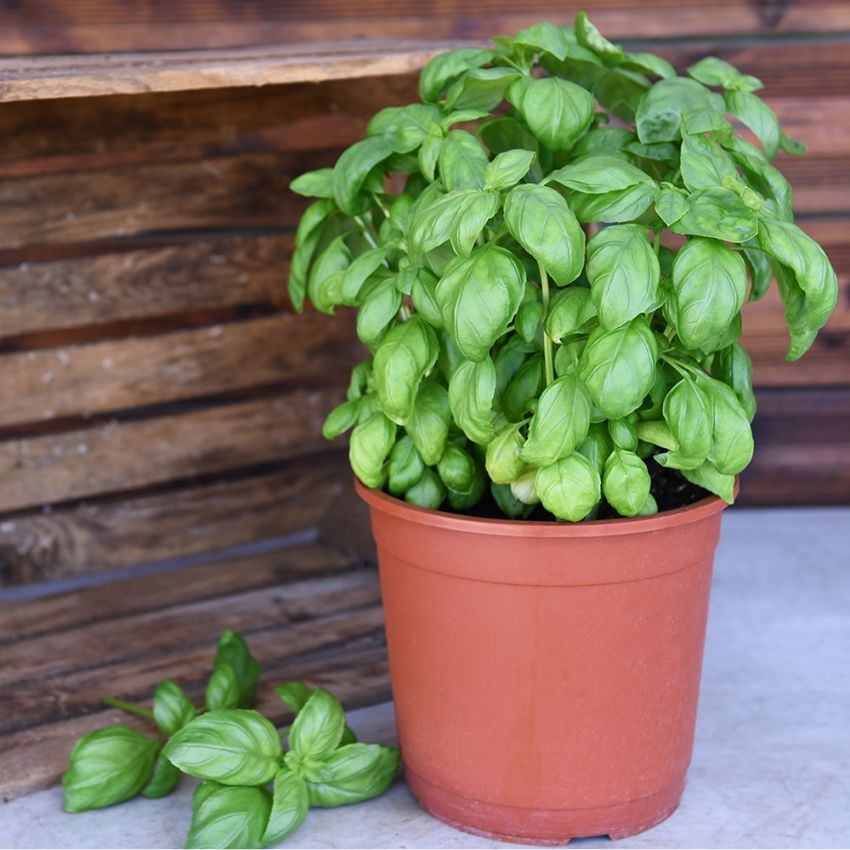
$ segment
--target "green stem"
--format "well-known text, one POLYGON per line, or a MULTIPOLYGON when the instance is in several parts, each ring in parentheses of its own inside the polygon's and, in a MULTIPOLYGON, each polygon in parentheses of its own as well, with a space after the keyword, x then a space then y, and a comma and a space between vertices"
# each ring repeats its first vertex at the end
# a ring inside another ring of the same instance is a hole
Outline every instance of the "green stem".
POLYGON ((375 203, 383 213, 385 217, 389 218, 390 214, 389 208, 384 205, 377 194, 373 193, 372 197, 373 197, 375 203))
MULTIPOLYGON (((554 369, 553 342, 544 329, 543 340, 545 381, 547 386, 554 382, 554 369)), ((548 276, 546 271, 542 264, 538 262, 542 294, 543 308, 543 320, 545 329, 545 321, 549 311, 550 296, 548 276)))
POLYGON ((377 249, 378 245, 362 216, 353 216, 354 220, 358 225, 366 240, 373 249, 377 249))
POLYGON ((154 715, 152 710, 140 705, 126 702, 121 700, 110 697, 101 697, 101 704, 118 709, 128 713, 140 716, 150 720, 154 720, 154 715))
POLYGON ((661 243, 663 232, 663 228, 662 228, 655 232, 653 243, 653 250, 658 257, 660 253, 661 243))

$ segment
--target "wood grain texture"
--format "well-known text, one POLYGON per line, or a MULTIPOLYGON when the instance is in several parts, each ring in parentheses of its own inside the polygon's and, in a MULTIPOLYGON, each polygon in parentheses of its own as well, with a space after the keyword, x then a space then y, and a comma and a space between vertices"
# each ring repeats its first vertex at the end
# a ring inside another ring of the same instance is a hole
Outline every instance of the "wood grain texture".
POLYGON ((291 313, 144 338, 127 338, 96 343, 12 354, 0 358, 0 391, 6 400, 0 411, 0 427, 56 418, 84 416, 180 400, 216 395, 295 380, 302 382, 318 381, 355 362, 361 349, 354 334, 350 310, 331 318, 311 311, 300 316, 291 313))
POLYGON ((96 501, 19 514, 0 520, 0 586, 47 581, 76 575, 125 570, 139 564, 157 563, 281 536, 320 526, 342 489, 351 489, 351 473, 342 452, 286 463, 279 469, 185 486, 167 487, 151 494, 103 498, 96 501))
POLYGON ((110 422, 96 427, 43 436, 0 442, 0 512, 90 497, 97 494, 138 489, 174 480, 219 473, 302 455, 322 449, 321 425, 328 411, 341 397, 336 389, 299 390, 258 400, 136 421, 110 422))

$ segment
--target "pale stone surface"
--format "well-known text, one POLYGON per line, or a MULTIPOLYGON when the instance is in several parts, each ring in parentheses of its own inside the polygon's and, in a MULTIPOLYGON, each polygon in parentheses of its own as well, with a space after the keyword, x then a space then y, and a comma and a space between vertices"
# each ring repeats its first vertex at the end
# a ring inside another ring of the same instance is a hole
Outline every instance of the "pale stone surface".
MULTIPOLYGON (((726 516, 716 564, 696 747, 683 804, 670 820, 648 832, 614 844, 606 839, 584 839, 571 845, 580 848, 756 848, 833 848, 850 846, 850 530, 850 509, 736 510, 726 516)), ((0 806, 0 845, 9 848, 181 847, 188 827, 191 786, 188 782, 175 795, 160 801, 138 800, 107 810, 72 816, 61 814, 61 793, 55 788, 0 806)), ((284 847, 426 848, 473 848, 497 846, 492 842, 454 831, 421 812, 404 785, 398 785, 380 799, 347 808, 311 812, 307 823, 284 847)), ((365 739, 384 737, 393 724, 390 705, 352 713, 352 723, 365 739)))

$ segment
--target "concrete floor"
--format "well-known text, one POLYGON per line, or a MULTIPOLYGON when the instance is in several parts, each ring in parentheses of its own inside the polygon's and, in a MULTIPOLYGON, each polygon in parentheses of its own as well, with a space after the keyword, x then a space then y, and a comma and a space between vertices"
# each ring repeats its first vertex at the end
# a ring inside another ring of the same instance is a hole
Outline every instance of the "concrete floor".
MULTIPOLYGON (((717 557, 695 753, 682 806, 668 821, 641 835, 613 843, 606 839, 587 839, 572 843, 576 848, 847 848, 850 838, 850 509, 808 509, 800 510, 733 510, 726 515, 717 557)), ((8 848, 151 848, 182 847, 189 821, 191 784, 186 782, 177 793, 161 801, 135 800, 108 810, 71 816, 61 813, 61 792, 55 788, 0 806, 0 846, 8 848)), ((283 847, 322 848, 473 848, 501 845, 451 830, 423 813, 402 783, 380 798, 354 807, 311 812, 306 824, 283 847)), ((393 724, 390 704, 352 713, 352 724, 365 739, 385 736, 393 724)))

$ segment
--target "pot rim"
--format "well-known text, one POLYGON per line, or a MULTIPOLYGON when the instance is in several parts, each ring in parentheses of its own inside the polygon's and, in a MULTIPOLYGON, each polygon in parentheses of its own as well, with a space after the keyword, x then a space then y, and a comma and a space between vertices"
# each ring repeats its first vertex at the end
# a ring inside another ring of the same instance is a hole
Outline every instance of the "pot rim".
MULTIPOLYGON (((643 517, 624 518, 584 521, 576 523, 482 518, 433 510, 412 505, 377 489, 367 487, 354 476, 355 491, 371 508, 403 520, 421 525, 467 533, 530 538, 534 537, 555 538, 588 538, 646 533, 695 523, 714 515, 730 506, 719 497, 712 495, 686 506, 643 517)), ((734 494, 737 498, 741 483, 736 479, 734 494)))

